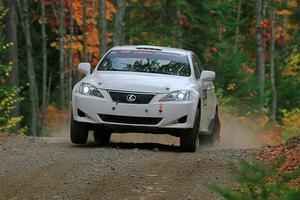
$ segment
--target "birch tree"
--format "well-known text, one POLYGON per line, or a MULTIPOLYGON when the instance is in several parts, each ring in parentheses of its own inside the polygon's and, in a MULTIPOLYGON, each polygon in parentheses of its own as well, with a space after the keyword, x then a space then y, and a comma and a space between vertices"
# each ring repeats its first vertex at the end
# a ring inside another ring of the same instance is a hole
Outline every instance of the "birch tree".
POLYGON ((257 61, 258 78, 259 88, 259 106, 262 111, 264 107, 264 97, 265 79, 265 75, 264 56, 263 45, 262 34, 263 30, 262 25, 262 0, 256 0, 256 41, 257 61))
POLYGON ((100 57, 102 57, 105 53, 107 49, 107 28, 106 11, 106 6, 107 0, 98 0, 98 14, 99 12, 98 19, 98 33, 99 33, 98 37, 99 41, 99 45, 100 57))

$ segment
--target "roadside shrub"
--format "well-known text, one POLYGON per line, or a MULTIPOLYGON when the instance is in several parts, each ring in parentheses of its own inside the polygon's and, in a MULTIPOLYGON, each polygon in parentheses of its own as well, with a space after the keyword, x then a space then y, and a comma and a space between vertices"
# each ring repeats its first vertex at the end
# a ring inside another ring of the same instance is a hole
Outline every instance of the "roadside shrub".
POLYGON ((257 160, 250 162, 243 160, 240 163, 240 165, 233 165, 231 170, 235 180, 239 185, 237 188, 229 189, 231 188, 223 188, 219 186, 211 184, 206 186, 222 196, 227 200, 241 200, 239 199, 248 200, 292 200, 299 199, 300 193, 300 188, 292 184, 292 182, 300 177, 300 170, 299 168, 292 172, 280 172, 280 166, 287 160, 283 157, 279 159, 271 162, 257 160))
POLYGON ((283 115, 282 120, 283 125, 282 128, 282 134, 284 139, 286 139, 295 136, 299 136, 300 134, 300 109, 298 108, 297 108, 290 111, 284 110, 282 110, 283 115))
POLYGON ((226 117, 232 117, 237 115, 238 111, 237 107, 233 106, 236 99, 230 96, 225 96, 223 91, 222 89, 218 89, 216 92, 216 97, 217 95, 219 109, 221 114, 226 117))
POLYGON ((246 112, 251 111, 256 106, 257 96, 257 87, 255 69, 252 62, 251 58, 243 51, 239 51, 236 53, 232 53, 233 45, 219 43, 214 50, 210 50, 209 56, 206 56, 207 66, 214 66, 212 69, 216 72, 217 76, 216 81, 216 88, 221 89, 224 95, 230 97, 230 99, 237 99, 241 102, 243 102, 243 111, 246 112))
MULTIPOLYGON (((21 89, 10 85, 3 85, 5 86, 0 86, 0 132, 9 133, 19 124, 22 119, 22 116, 12 117, 12 112, 14 109, 16 104, 20 102, 22 100, 18 95, 21 89)), ((3 66, 0 65, 0 77, 2 74, 3 66)))

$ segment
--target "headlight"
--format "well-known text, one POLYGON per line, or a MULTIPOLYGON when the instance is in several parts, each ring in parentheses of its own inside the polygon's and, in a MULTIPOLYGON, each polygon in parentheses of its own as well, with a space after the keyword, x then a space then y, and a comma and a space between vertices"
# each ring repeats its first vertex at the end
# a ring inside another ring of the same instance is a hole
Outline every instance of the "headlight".
POLYGON ((99 98, 104 98, 104 97, 98 89, 92 85, 87 83, 81 83, 80 87, 79 88, 79 93, 85 95, 92 96, 101 97, 99 98))
POLYGON ((184 101, 189 99, 190 93, 189 91, 174 91, 176 92, 172 92, 167 95, 160 100, 160 102, 169 101, 184 101))

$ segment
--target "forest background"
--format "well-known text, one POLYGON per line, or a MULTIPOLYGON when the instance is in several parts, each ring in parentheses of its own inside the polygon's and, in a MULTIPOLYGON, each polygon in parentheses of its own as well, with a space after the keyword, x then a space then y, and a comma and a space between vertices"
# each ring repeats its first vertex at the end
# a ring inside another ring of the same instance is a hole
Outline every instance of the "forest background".
POLYGON ((0 132, 8 134, 17 132, 23 135, 45 136, 52 127, 56 127, 67 121, 70 114, 71 94, 72 87, 81 77, 76 68, 79 62, 90 62, 94 68, 102 55, 110 48, 117 45, 130 45, 143 44, 175 47, 189 49, 197 53, 207 69, 217 71, 216 87, 222 115, 238 121, 264 134, 264 138, 269 141, 279 142, 292 136, 300 135, 300 0, 258 0, 254 1, 234 0, 128 0, 0 0, 0 35, 0 132))

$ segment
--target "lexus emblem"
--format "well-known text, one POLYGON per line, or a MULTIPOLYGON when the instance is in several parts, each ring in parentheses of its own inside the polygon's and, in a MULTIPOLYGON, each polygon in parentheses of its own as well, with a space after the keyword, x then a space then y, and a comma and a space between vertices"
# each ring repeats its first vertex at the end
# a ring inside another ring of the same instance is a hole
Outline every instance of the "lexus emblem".
POLYGON ((126 100, 129 102, 133 102, 137 100, 135 99, 138 97, 134 96, 136 95, 130 94, 126 96, 126 100))

